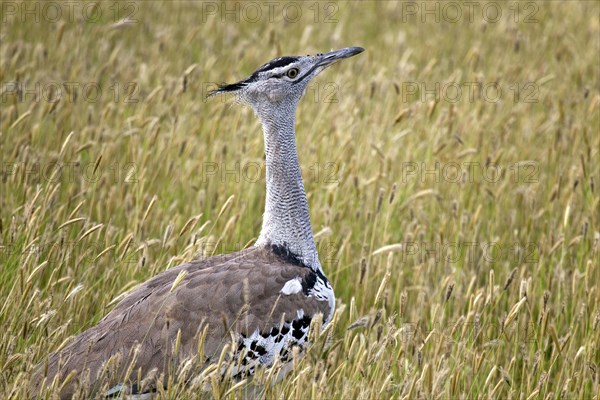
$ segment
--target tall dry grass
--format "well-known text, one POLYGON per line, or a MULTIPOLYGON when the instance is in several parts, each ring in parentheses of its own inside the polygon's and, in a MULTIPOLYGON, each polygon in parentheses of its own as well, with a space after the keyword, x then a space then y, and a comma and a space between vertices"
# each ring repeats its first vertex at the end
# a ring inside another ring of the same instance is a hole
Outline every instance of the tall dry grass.
MULTIPOLYGON (((263 2, 259 18, 239 2, 97 2, 102 15, 83 13, 87 3, 74 2, 72 18, 62 2, 63 17, 55 19, 46 2, 4 2, 0 38, 1 121, 0 272, 0 398, 23 399, 33 366, 71 337, 98 322, 122 293, 155 274, 194 257, 234 251, 252 244, 259 232, 264 200, 263 143, 259 124, 249 110, 218 99, 206 103, 203 96, 213 83, 241 79, 272 57, 289 54, 305 54, 358 44, 368 51, 324 72, 310 87, 299 107, 297 143, 322 262, 339 298, 335 322, 284 380, 265 389, 266 398, 599 399, 600 344, 600 159, 599 7, 597 2, 476 3, 471 14, 465 2, 345 2, 295 3, 300 15, 286 2, 276 2, 272 14, 263 2), (463 11, 457 22, 450 6, 463 11), (497 22, 490 6, 503 11, 497 22)), ((208 376, 213 398, 238 398, 246 388, 208 376)), ((199 392, 174 383, 161 398, 197 398, 199 392)))

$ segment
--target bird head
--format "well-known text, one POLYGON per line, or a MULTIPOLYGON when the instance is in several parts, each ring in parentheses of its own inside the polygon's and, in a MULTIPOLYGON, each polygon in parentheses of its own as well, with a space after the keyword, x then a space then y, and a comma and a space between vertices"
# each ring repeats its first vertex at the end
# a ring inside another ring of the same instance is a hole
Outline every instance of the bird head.
POLYGON ((327 67, 342 59, 357 55, 365 50, 360 47, 351 47, 329 52, 303 56, 287 56, 274 59, 260 67, 247 78, 235 83, 221 85, 216 89, 208 93, 208 97, 220 94, 234 94, 239 102, 248 104, 261 116, 267 114, 275 108, 284 107, 295 107, 300 99, 310 81, 327 67))

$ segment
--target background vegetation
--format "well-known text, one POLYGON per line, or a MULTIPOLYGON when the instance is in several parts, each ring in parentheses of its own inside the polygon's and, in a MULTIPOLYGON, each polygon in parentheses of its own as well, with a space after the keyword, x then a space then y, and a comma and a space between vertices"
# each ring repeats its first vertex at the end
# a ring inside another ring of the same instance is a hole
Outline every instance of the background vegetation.
MULTIPOLYGON (((2 2, 0 79, 2 83, 0 134, 2 171, 0 205, 0 398, 21 399, 34 364, 69 338, 98 322, 122 293, 155 274, 194 257, 234 251, 251 245, 259 233, 265 194, 262 134, 253 113, 227 99, 203 99, 214 83, 240 80, 271 58, 359 45, 367 51, 326 71, 311 85, 299 107, 297 143, 322 262, 336 290, 338 308, 335 322, 285 380, 266 389, 266 398, 426 398, 598 399, 600 356, 600 170, 599 69, 600 7, 598 2, 306 2, 300 3, 136 2, 56 2, 2 2), (58 5, 59 17, 49 4, 58 5)), ((243 389, 228 382, 211 387, 214 398, 239 398, 243 389)), ((197 398, 200 394, 177 384, 159 395, 164 398, 197 398)))

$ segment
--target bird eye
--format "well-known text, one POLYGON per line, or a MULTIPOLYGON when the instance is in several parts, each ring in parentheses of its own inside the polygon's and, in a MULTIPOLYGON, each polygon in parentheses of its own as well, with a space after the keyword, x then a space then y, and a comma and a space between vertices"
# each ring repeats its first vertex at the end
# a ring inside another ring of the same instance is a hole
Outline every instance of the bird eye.
POLYGON ((293 79, 297 77, 299 72, 300 71, 296 68, 291 68, 293 69, 288 70, 286 74, 287 77, 293 79))

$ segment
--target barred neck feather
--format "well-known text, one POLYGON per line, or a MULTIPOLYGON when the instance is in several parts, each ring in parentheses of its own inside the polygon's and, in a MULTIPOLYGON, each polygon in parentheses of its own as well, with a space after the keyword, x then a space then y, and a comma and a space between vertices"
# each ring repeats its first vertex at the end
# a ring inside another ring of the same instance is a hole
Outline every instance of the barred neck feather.
POLYGON ((287 104, 282 107, 277 114, 257 111, 263 127, 266 158, 266 179, 267 183, 265 211, 263 218, 263 224, 257 245, 271 245, 280 249, 285 249, 291 258, 296 258, 303 264, 317 271, 322 271, 312 233, 307 199, 301 173, 295 141, 295 104, 287 104))

